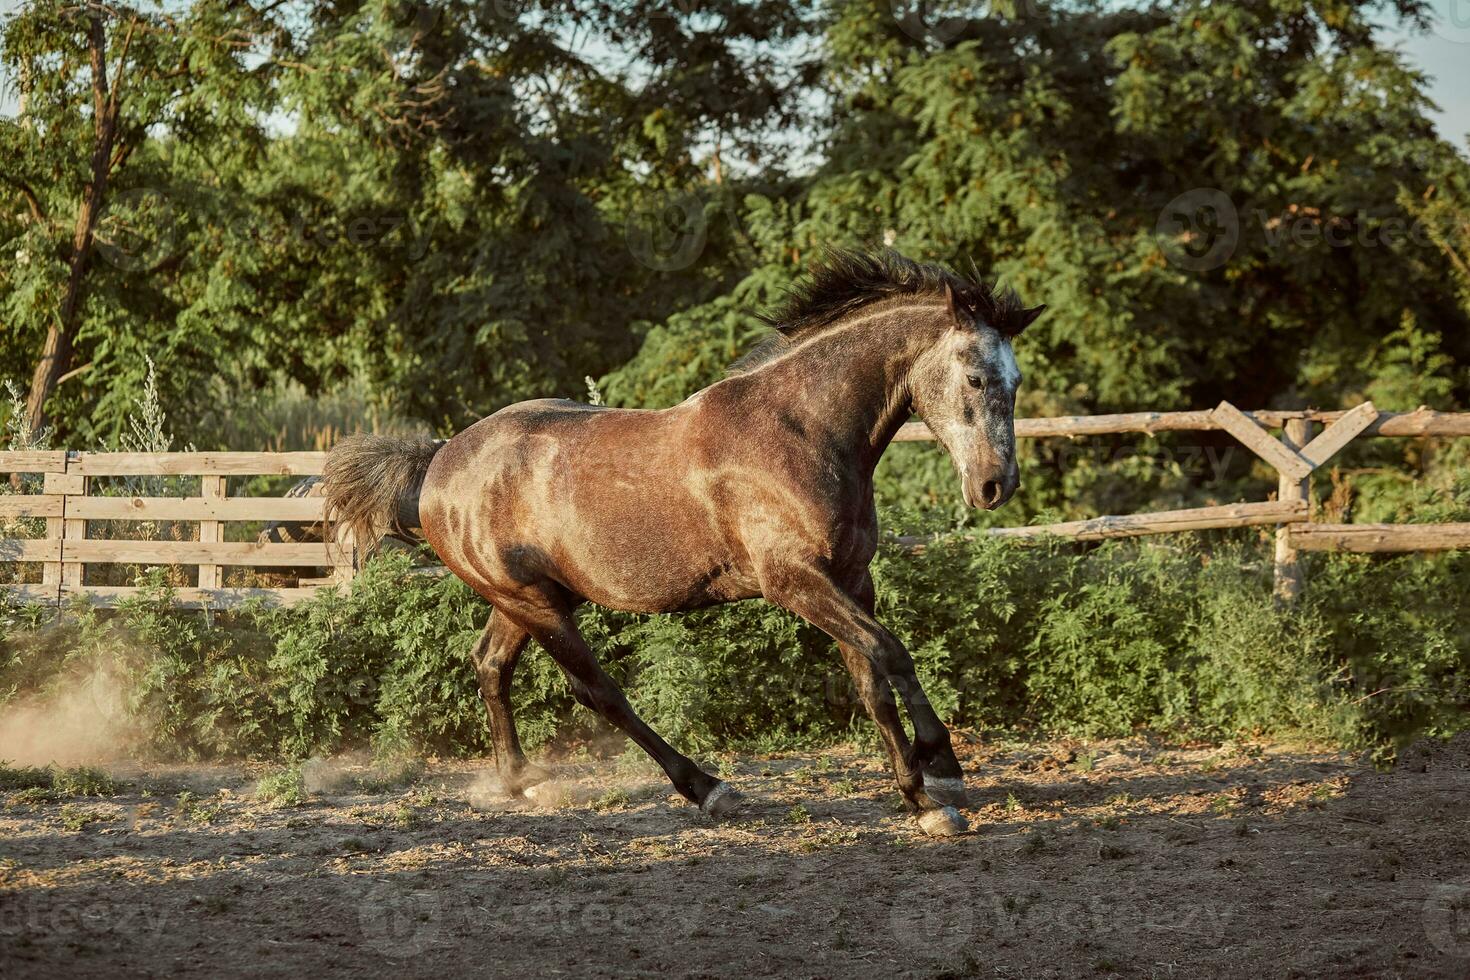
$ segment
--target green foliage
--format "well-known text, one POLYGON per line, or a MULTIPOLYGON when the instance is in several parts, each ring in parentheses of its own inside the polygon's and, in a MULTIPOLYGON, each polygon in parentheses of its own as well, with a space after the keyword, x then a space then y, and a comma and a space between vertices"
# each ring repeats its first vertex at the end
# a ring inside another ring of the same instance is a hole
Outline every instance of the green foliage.
POLYGON ((113 778, 96 768, 83 766, 72 768, 53 768, 51 787, 55 793, 62 796, 88 796, 103 797, 115 795, 119 790, 119 785, 113 778))
POLYGON ((285 767, 261 777, 257 782, 255 789, 256 798, 269 807, 274 808, 297 806, 306 801, 307 795, 300 764, 285 767))
POLYGON ((61 807, 60 818, 63 826, 68 830, 75 832, 81 831, 91 824, 103 821, 107 818, 100 813, 70 804, 61 807))
MULTIPOLYGON (((1145 729, 1169 737, 1299 736, 1385 750, 1410 737, 1451 732, 1467 723, 1470 615, 1459 598, 1470 585, 1470 557, 1312 556, 1306 600, 1288 609, 1272 603, 1269 542, 1246 532, 1205 545, 1195 538, 1086 547, 1059 543, 1030 546, 941 534, 920 558, 885 548, 875 566, 880 617, 911 649, 928 695, 947 722, 971 727, 1086 736, 1119 736, 1145 729)), ((490 750, 469 651, 487 610, 462 583, 412 574, 407 556, 380 556, 350 591, 328 591, 299 607, 209 615, 175 609, 161 586, 111 616, 77 607, 57 626, 12 618, 5 633, 0 686, 21 697, 65 690, 75 678, 105 667, 126 696, 140 749, 160 756, 295 759, 365 746, 395 758, 410 752, 482 755, 490 750)), ((583 630, 649 723, 688 752, 809 746, 870 735, 871 727, 829 640, 794 617, 759 600, 671 616, 637 616, 587 608, 580 617, 583 630)), ((584 739, 603 724, 573 703, 551 660, 534 649, 520 663, 513 695, 524 741, 533 748, 556 739, 584 739)), ((25 771, 3 770, 3 780, 18 787, 36 779, 25 771)))
MULTIPOLYGON (((1021 346, 1027 414, 1281 402, 1335 405, 1369 392, 1387 406, 1422 400, 1446 407, 1466 394, 1470 167, 1452 144, 1433 138, 1422 81, 1381 36, 1385 18, 1422 28, 1418 5, 1275 0, 1163 5, 1003 4, 972 10, 961 32, 929 31, 880 0, 600 4, 222 2, 83 7, 49 0, 24 5, 0 22, 0 52, 24 109, 0 122, 0 310, 12 328, 0 344, 0 377, 28 377, 72 279, 73 218, 91 180, 89 16, 97 16, 120 78, 120 125, 91 260, 83 265, 71 376, 53 394, 53 417, 68 445, 111 441, 124 430, 150 355, 160 363, 159 392, 184 441, 205 447, 282 440, 297 448, 368 419, 452 431, 515 399, 580 394, 586 375, 600 376, 610 405, 666 406, 712 380, 761 333, 756 318, 825 243, 892 243, 919 258, 976 262, 1051 308, 1021 346), (1191 269, 1157 225, 1179 195, 1202 187, 1228 195, 1241 230, 1228 262, 1191 269), (346 393, 351 409, 309 419, 300 402, 346 393), (217 406, 242 404, 240 425, 217 406)), ((1027 485, 1059 499, 1068 469, 1040 453, 1027 485)), ((1198 476, 1162 473, 1141 499, 1198 489, 1198 476)), ((934 466, 917 488, 934 491, 945 474, 934 466)))
POLYGON ((1385 560, 1346 555, 1329 560, 1319 558, 1309 566, 1316 607, 1324 623, 1333 624, 1331 635, 1334 658, 1343 672, 1341 682, 1351 691, 1354 710, 1399 742, 1415 735, 1447 736, 1465 728, 1470 707, 1470 692, 1467 688, 1467 653, 1470 649, 1470 624, 1463 611, 1463 598, 1470 587, 1470 563, 1463 554, 1431 557, 1403 556, 1385 560))
POLYGON ((53 775, 50 769, 26 766, 13 766, 8 762, 0 761, 0 791, 24 790, 36 788, 49 789, 52 784, 53 775))
POLYGON ((719 217, 722 196, 769 184, 748 162, 773 126, 792 120, 810 73, 789 45, 804 30, 805 5, 714 0, 694 8, 662 4, 401 2, 393 0, 340 4, 216 0, 83 6, 40 0, 0 19, 0 59, 20 90, 16 117, 0 119, 0 312, 13 327, 0 347, 0 376, 29 377, 46 331, 74 282, 80 299, 65 368, 85 367, 57 388, 49 407, 69 442, 110 440, 121 429, 147 353, 168 362, 166 400, 190 440, 219 432, 211 394, 250 392, 294 380, 314 393, 364 385, 376 411, 455 429, 512 400, 579 391, 584 376, 603 374, 634 351, 635 324, 709 297, 726 278, 737 237, 719 217), (89 50, 96 25, 117 100, 116 153, 101 153, 106 181, 97 183, 89 50), (671 202, 696 199, 709 187, 709 221, 700 203, 692 249, 637 237, 671 202), (89 195, 102 207, 88 263, 73 263, 72 221, 89 195), (711 184, 710 147, 738 162, 711 184))
POLYGON ((120 788, 119 783, 101 770, 86 766, 72 768, 53 766, 44 767, 14 766, 0 760, 0 791, 22 791, 24 800, 31 802, 44 802, 70 797, 104 797, 116 795, 120 788))

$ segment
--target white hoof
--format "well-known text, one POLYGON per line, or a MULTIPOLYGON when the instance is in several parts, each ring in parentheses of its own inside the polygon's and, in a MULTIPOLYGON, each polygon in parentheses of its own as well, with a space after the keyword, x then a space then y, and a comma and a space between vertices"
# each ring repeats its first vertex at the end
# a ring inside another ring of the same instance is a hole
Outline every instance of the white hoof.
POLYGON ((743 800, 742 796, 727 783, 722 781, 710 792, 700 807, 702 812, 712 819, 721 819, 730 815, 738 808, 743 800))
POLYGON ((567 785, 555 780, 548 780, 524 788, 522 792, 524 798, 542 808, 558 808, 571 800, 572 796, 571 788, 567 785))
POLYGON ((954 777, 944 778, 926 775, 923 780, 923 791, 936 803, 942 806, 967 807, 969 802, 967 790, 963 778, 954 777))
POLYGON ((964 833, 968 828, 967 820, 952 806, 944 806, 939 808, 925 811, 916 818, 920 828, 926 834, 937 837, 952 836, 964 833))

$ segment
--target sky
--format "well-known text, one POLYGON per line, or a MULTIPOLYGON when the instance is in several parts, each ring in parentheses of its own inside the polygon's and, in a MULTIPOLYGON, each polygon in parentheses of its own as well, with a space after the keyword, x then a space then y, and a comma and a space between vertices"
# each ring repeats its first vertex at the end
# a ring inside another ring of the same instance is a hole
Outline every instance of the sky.
MULTIPOLYGON (((1433 117, 1442 136, 1470 155, 1466 137, 1470 132, 1470 0, 1427 0, 1434 15, 1434 28, 1428 33, 1416 35, 1390 28, 1387 38, 1404 52, 1410 62, 1430 77, 1429 95, 1439 107, 1433 117)), ((13 85, 0 67, 0 115, 12 115, 15 107, 13 85)), ((0 0, 0 18, 23 5, 24 0, 0 0)))
POLYGON ((1439 108, 1434 117, 1441 136, 1453 142, 1463 153, 1467 152, 1466 134, 1470 132, 1470 0, 1429 0, 1434 13, 1434 27, 1431 33, 1418 35, 1390 32, 1389 36, 1406 54, 1410 62, 1432 78, 1428 92, 1439 108))

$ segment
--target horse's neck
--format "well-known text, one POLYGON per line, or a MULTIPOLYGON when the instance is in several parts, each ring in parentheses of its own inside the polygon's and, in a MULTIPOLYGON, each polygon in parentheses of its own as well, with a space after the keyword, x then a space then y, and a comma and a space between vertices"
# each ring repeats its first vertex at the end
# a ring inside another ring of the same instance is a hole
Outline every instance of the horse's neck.
POLYGON ((895 307, 874 312, 860 311, 851 317, 851 324, 839 324, 804 342, 750 375, 751 381, 762 389, 761 400, 767 408, 778 405, 798 417, 807 436, 827 442, 837 453, 856 460, 869 474, 913 409, 908 377, 915 359, 932 342, 926 320, 935 318, 936 307, 895 307))

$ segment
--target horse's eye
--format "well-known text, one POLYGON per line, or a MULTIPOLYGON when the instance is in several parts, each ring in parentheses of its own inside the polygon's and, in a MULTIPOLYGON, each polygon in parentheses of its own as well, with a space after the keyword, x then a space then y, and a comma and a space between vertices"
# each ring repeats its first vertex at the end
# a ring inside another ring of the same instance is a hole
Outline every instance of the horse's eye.
POLYGON ((983 388, 985 384, 985 378, 981 375, 976 375, 972 374, 967 376, 967 383, 973 388, 983 388))

